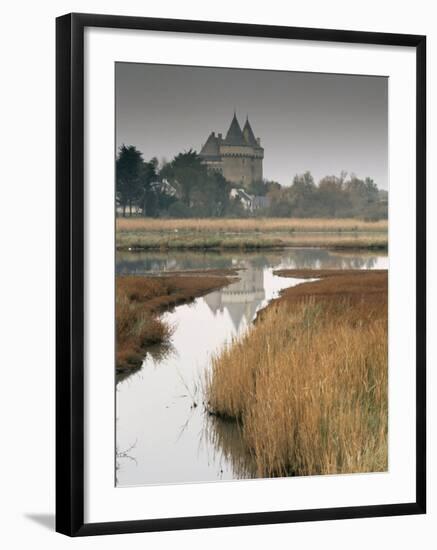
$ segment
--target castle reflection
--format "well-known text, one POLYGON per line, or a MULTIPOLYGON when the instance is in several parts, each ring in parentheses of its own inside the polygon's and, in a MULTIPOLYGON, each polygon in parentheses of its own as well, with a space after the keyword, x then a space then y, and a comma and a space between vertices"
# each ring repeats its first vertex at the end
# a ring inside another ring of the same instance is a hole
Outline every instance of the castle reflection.
POLYGON ((255 252, 204 252, 186 251, 158 252, 154 251, 140 252, 118 251, 116 259, 116 274, 143 274, 185 270, 218 269, 241 267, 255 267, 280 266, 285 268, 304 269, 325 269, 329 268, 342 269, 364 269, 387 268, 387 254, 383 252, 373 252, 357 251, 343 252, 317 248, 304 248, 300 249, 266 250, 255 252))
POLYGON ((259 307, 265 298, 264 279, 264 269, 260 267, 254 267, 250 262, 243 262, 242 268, 239 272, 240 279, 236 282, 220 290, 208 294, 204 299, 213 313, 222 312, 225 310, 229 313, 236 331, 240 329, 243 321, 246 326, 253 320, 259 307))

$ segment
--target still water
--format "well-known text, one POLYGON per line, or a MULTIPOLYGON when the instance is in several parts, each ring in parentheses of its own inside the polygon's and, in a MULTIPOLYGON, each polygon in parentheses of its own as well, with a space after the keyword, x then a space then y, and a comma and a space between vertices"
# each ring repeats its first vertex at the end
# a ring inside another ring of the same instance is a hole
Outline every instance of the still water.
POLYGON ((117 486, 121 486, 210 481, 251 477, 255 475, 250 455, 241 445, 237 425, 209 417, 203 408, 201 386, 205 371, 210 365, 211 355, 245 331, 260 310, 283 289, 304 282, 299 279, 276 277, 272 271, 282 268, 388 269, 388 259, 385 254, 367 253, 338 253, 322 249, 293 249, 283 251, 248 253, 142 253, 124 252, 117 255, 116 274, 155 274, 168 271, 196 269, 240 268, 238 281, 224 288, 197 299, 192 304, 178 306, 171 312, 164 314, 164 319, 175 328, 170 347, 152 349, 146 354, 141 369, 117 382, 116 393, 117 486))

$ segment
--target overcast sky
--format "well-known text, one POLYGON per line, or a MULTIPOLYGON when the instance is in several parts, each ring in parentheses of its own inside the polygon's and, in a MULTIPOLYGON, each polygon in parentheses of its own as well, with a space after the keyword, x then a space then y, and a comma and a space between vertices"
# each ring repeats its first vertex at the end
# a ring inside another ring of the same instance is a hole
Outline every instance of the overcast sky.
POLYGON ((371 176, 380 188, 387 188, 388 172, 388 80, 384 77, 376 77, 236 69, 117 63, 116 68, 116 145, 132 144, 142 151, 146 160, 154 156, 170 160, 178 153, 191 148, 199 151, 212 130, 225 136, 235 110, 242 127, 247 113, 256 137, 260 137, 264 152, 264 177, 288 186, 296 173, 311 171, 316 181, 326 175, 338 175, 342 169, 362 177, 371 176))

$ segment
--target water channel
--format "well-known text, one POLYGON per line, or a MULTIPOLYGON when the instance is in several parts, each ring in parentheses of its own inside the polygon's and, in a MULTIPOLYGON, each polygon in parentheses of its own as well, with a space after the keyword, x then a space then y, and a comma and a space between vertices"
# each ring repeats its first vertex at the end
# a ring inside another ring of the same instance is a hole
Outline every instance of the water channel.
POLYGON ((289 249, 278 251, 207 253, 189 252, 151 253, 118 252, 116 274, 156 275, 163 272, 197 269, 240 268, 238 280, 226 287, 196 299, 192 304, 179 306, 164 315, 165 320, 175 328, 170 347, 153 349, 146 354, 141 369, 117 382, 116 393, 117 486, 213 481, 255 477, 250 455, 241 445, 237 425, 210 417, 202 405, 201 381, 210 364, 211 355, 245 331, 260 310, 283 289, 304 282, 299 279, 277 277, 273 272, 281 268, 388 269, 388 259, 385 253, 352 252, 344 253, 312 248, 308 249, 289 249))

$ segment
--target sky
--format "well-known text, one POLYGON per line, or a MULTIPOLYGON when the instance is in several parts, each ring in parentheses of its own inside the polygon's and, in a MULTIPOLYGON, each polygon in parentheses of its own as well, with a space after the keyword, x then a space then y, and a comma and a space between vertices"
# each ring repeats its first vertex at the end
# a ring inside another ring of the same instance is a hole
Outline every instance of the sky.
POLYGON ((125 63, 116 63, 116 145, 134 145, 143 153, 145 160, 155 157, 170 161, 176 154, 191 149, 199 151, 211 132, 226 134, 235 110, 242 127, 248 114, 255 136, 260 137, 264 152, 263 176, 267 179, 277 181, 282 185, 291 185, 294 175, 310 170, 316 182, 326 175, 339 175, 342 169, 361 178, 372 177, 380 189, 388 189, 388 79, 384 77, 255 70, 125 63))

